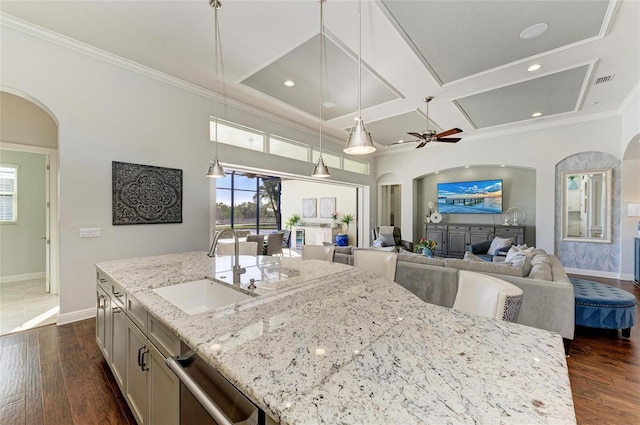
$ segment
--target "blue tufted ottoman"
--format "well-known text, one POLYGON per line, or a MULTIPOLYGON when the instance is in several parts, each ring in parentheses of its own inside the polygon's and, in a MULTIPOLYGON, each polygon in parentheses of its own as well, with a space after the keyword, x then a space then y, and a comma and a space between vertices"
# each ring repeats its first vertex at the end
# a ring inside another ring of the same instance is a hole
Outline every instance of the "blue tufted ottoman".
POLYGON ((637 301, 634 295, 619 288, 583 279, 571 277, 570 279, 574 287, 575 293, 575 324, 581 326, 605 329, 622 329, 622 337, 630 338, 630 329, 635 324, 636 316, 636 305, 637 301))

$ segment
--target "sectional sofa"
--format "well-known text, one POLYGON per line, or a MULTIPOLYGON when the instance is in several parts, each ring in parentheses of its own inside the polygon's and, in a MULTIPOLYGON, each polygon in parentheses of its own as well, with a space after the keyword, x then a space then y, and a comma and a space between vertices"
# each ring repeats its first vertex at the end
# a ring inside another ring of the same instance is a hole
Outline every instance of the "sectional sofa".
MULTIPOLYGON (((452 307, 456 295, 459 270, 469 270, 496 276, 517 286, 523 290, 523 304, 520 311, 517 323, 556 332, 564 338, 566 350, 574 336, 575 320, 575 305, 574 288, 557 257, 537 248, 531 254, 529 267, 518 268, 507 264, 451 258, 428 258, 422 255, 399 251, 395 282, 404 287, 426 302, 447 307, 452 307)), ((353 247, 336 247, 334 261, 353 265, 353 247)))

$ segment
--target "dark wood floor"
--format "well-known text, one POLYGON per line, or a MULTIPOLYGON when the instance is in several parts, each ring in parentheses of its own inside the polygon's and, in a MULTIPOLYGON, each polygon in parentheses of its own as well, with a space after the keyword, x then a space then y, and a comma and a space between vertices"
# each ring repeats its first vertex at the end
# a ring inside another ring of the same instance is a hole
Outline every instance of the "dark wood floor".
MULTIPOLYGON (((95 342, 95 320, 89 319, 58 327, 53 325, 0 337, 0 424, 5 425, 131 424, 135 422, 95 342)), ((622 338, 619 331, 606 331, 578 328, 567 359, 577 419, 580 425, 610 424, 623 425, 640 424, 640 333, 637 326, 632 329, 630 340, 622 338)), ((635 294, 640 300, 640 289, 629 282, 597 278, 588 278, 619 287, 635 294)))

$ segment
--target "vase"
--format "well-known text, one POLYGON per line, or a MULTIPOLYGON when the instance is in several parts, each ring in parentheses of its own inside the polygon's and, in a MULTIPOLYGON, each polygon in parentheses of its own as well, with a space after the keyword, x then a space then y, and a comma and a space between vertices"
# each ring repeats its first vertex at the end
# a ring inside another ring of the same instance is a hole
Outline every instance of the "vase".
POLYGON ((336 247, 337 246, 348 246, 348 235, 344 234, 339 234, 335 236, 336 247))
POLYGON ((423 249, 423 255, 429 258, 433 258, 433 253, 431 249, 426 247, 424 248, 423 249))

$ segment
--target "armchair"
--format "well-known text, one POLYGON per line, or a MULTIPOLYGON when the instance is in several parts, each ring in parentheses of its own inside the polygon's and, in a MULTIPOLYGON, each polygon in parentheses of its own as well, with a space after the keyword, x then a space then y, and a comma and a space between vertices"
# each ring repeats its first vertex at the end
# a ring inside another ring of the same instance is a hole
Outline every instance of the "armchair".
POLYGON ((372 241, 381 240, 383 244, 382 246, 395 246, 398 251, 402 250, 406 250, 413 253, 413 242, 402 240, 400 227, 395 226, 380 226, 372 228, 372 241), (392 237, 391 239, 390 234, 392 237))

